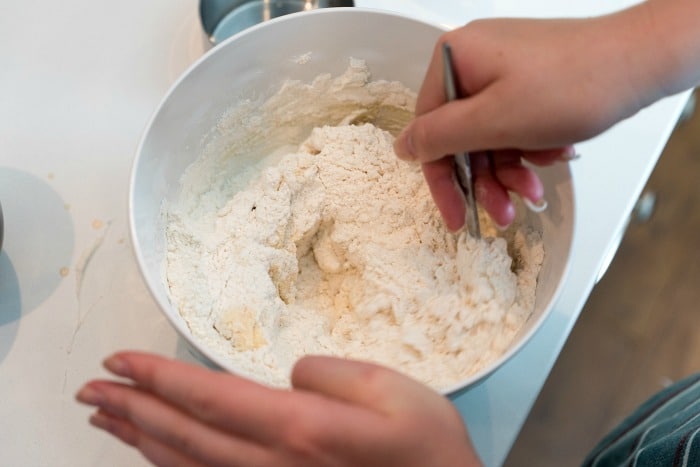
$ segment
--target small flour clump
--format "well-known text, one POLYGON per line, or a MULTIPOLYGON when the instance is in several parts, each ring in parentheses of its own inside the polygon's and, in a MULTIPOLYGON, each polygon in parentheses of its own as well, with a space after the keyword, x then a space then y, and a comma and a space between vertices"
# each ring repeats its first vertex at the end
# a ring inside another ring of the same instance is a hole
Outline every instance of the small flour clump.
MULTIPOLYGON (((208 191, 200 184, 212 182, 211 175, 202 176, 203 164, 212 164, 211 156, 196 162, 183 180, 182 202, 168 206, 166 277, 172 298, 196 339, 231 362, 239 373, 274 386, 288 386, 291 367, 304 354, 325 354, 373 361, 393 367, 439 390, 452 386, 501 356, 534 308, 534 290, 544 253, 540 233, 522 226, 500 237, 483 216, 484 239, 476 240, 464 233, 452 234, 443 225, 418 166, 399 161, 392 151, 393 135, 371 123, 351 119, 331 126, 317 126, 297 148, 257 166, 257 173, 226 171, 230 183, 220 183, 208 191)), ((218 163, 220 172, 228 162, 218 163)))

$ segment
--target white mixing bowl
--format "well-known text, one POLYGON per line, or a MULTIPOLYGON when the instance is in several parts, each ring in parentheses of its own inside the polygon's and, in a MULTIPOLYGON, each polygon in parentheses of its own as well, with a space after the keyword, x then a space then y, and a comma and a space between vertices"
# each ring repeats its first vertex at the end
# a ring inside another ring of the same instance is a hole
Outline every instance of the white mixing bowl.
MULTIPOLYGON (((177 81, 165 97, 148 125, 138 149, 132 172, 129 205, 131 234, 138 263, 151 293, 167 318, 193 349, 210 363, 232 372, 237 371, 232 365, 193 338, 175 306, 171 304, 163 277, 165 243, 162 202, 177 199, 180 178, 185 170, 201 153, 207 135, 225 111, 246 95, 268 95, 285 80, 296 79, 308 82, 321 73, 341 74, 346 69, 350 56, 366 60, 373 79, 397 80, 412 89, 418 90, 436 42, 445 29, 393 13, 355 8, 335 8, 289 15, 256 26, 228 39, 201 58, 177 81), (294 57, 311 57, 302 67, 294 57)), ((514 355, 529 339, 551 311, 561 288, 568 268, 573 234, 574 205, 571 175, 567 165, 559 164, 540 171, 545 187, 549 208, 542 214, 528 214, 527 222, 540 226, 543 232, 546 257, 538 279, 534 312, 505 354, 486 368, 446 390, 445 394, 454 394, 482 380, 514 355)))

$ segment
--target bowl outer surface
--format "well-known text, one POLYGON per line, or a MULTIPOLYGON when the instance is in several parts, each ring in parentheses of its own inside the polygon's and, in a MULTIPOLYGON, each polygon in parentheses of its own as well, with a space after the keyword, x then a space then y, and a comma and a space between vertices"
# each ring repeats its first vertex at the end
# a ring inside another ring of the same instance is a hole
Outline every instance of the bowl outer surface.
MULTIPOLYGON (((440 27, 389 12, 356 8, 334 8, 288 15, 257 25, 230 38, 211 50, 185 72, 166 95, 145 130, 133 165, 129 195, 129 214, 132 241, 139 266, 149 289, 167 318, 193 348, 216 365, 231 371, 236 370, 220 357, 194 340, 186 324, 169 300, 164 281, 164 224, 161 211, 163 203, 177 199, 180 178, 185 170, 201 153, 206 137, 224 112, 242 99, 270 95, 287 79, 296 79, 309 82, 321 73, 341 74, 347 69, 349 57, 365 59, 374 79, 397 80, 417 92, 425 73, 436 41, 445 30, 440 27), (298 59, 307 55, 308 61, 298 59)), ((568 263, 573 229, 573 198, 568 167, 563 165, 542 175, 554 178, 558 185, 556 198, 547 193, 550 208, 543 217, 547 257, 538 288, 538 302, 534 315, 520 335, 527 339, 540 324, 560 286, 568 263), (554 213, 557 202, 562 212, 554 213)), ((518 350, 520 345, 486 369, 445 392, 450 393, 471 385, 482 379, 518 350)))

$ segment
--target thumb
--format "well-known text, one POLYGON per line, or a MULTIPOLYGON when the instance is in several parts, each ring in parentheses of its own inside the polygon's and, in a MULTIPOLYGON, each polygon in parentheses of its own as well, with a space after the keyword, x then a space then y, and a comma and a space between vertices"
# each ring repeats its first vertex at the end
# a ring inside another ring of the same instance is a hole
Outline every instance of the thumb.
POLYGON ((447 400, 431 389, 412 379, 393 370, 371 363, 324 356, 308 356, 299 360, 293 369, 291 379, 293 387, 322 394, 332 398, 374 409, 385 414, 390 415, 409 410, 413 410, 431 400, 436 406, 446 404, 447 400), (422 404, 416 404, 419 399, 422 404))
POLYGON ((414 118, 397 138, 394 144, 394 149, 398 157, 404 160, 426 163, 440 159, 450 154, 503 148, 507 142, 496 136, 503 131, 498 130, 503 122, 503 115, 491 116, 488 93, 481 93, 468 98, 447 103, 414 118))

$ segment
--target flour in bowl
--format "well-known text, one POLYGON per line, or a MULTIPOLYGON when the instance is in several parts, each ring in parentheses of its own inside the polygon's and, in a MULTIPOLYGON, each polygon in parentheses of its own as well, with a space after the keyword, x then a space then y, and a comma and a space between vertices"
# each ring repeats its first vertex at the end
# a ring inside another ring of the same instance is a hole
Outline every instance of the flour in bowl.
MULTIPOLYGON (((337 95, 351 95, 343 86, 350 86, 359 93, 368 92, 355 109, 341 109, 350 118, 323 117, 334 125, 314 127, 307 139, 285 155, 276 154, 255 164, 232 162, 238 152, 250 158, 250 150, 237 149, 222 156, 222 146, 210 146, 185 174, 180 202, 168 206, 166 276, 171 296, 195 338, 213 351, 225 357, 239 373, 274 386, 288 386, 290 369, 298 358, 307 354, 325 354, 372 361, 393 367, 439 390, 455 385, 501 356, 534 308, 536 280, 544 255, 540 232, 522 227, 500 236, 485 216, 481 218, 484 240, 475 240, 465 233, 453 234, 445 229, 418 166, 399 161, 392 151, 393 134, 375 126, 380 115, 393 115, 392 122, 413 102, 411 92, 393 83, 370 83, 364 63, 355 60, 346 74, 336 79, 326 77, 309 85, 298 83, 286 87, 290 99, 301 99, 315 87, 337 85, 337 95), (364 109, 375 108, 370 119, 364 109)), ((285 97, 284 87, 271 101, 278 101, 255 117, 268 124, 293 111, 280 104, 285 97)), ((224 126, 254 132, 255 124, 224 126)), ((241 141, 257 140, 250 134, 241 141)))

